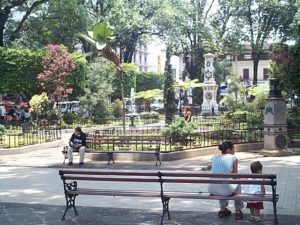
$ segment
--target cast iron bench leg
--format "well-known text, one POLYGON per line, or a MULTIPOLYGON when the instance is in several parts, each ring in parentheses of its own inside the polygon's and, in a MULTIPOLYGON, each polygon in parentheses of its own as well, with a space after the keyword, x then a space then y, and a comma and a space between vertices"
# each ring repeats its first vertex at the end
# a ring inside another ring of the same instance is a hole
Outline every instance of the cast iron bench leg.
MULTIPOLYGON (((68 210, 72 208, 74 209, 75 216, 79 214, 78 213, 75 204, 76 196, 78 195, 69 194, 65 194, 66 204, 66 208, 62 218, 62 220, 65 220, 65 217, 68 210)), ((72 191, 77 190, 77 182, 75 181, 71 183, 65 183, 65 190, 72 191)))
POLYGON ((273 225, 279 225, 278 217, 277 212, 277 202, 273 200, 273 204, 274 216, 274 220, 273 225))
POLYGON ((161 222, 160 224, 162 225, 164 220, 165 214, 168 214, 168 220, 171 220, 171 218, 169 210, 169 202, 170 198, 164 197, 162 197, 163 210, 162 219, 161 217, 161 222))

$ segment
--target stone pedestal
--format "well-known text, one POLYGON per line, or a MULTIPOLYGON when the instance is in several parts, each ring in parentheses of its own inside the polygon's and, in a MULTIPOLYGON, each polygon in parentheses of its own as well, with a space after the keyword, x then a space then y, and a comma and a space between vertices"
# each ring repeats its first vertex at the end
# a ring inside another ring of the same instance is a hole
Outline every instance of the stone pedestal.
POLYGON ((288 143, 287 130, 286 107, 285 99, 281 96, 281 92, 277 88, 279 82, 276 78, 269 81, 271 86, 269 96, 266 100, 266 103, 264 111, 264 148, 259 152, 265 156, 284 156, 293 154, 294 153, 287 148, 288 143))
POLYGON ((202 87, 203 89, 203 101, 201 114, 204 115, 217 115, 219 114, 218 109, 218 105, 216 100, 217 98, 217 92, 218 86, 216 83, 214 75, 214 60, 215 56, 213 54, 209 53, 204 55, 205 59, 205 63, 204 80, 202 87))

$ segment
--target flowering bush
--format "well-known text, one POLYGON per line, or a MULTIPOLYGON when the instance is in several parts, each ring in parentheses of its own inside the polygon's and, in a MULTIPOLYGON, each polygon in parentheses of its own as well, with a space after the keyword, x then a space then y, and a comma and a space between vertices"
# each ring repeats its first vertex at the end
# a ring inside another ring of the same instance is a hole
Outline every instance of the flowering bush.
POLYGON ((66 48, 61 45, 55 45, 49 44, 46 48, 47 53, 46 56, 42 57, 43 72, 39 73, 37 77, 43 88, 52 94, 55 100, 58 101, 69 96, 72 93, 73 89, 68 79, 75 67, 71 54, 67 52, 66 48))

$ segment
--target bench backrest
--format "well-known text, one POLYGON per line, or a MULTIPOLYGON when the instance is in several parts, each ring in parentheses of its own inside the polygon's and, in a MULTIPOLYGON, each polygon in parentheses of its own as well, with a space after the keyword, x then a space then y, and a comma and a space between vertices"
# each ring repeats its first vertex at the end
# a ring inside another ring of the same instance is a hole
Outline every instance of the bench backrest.
POLYGON ((219 174, 191 172, 147 172, 125 171, 117 171, 113 170, 101 171, 73 170, 60 170, 59 173, 63 180, 70 180, 99 181, 126 182, 157 182, 162 184, 165 183, 177 183, 218 184, 257 184, 275 186, 277 186, 276 175, 272 174, 219 174))

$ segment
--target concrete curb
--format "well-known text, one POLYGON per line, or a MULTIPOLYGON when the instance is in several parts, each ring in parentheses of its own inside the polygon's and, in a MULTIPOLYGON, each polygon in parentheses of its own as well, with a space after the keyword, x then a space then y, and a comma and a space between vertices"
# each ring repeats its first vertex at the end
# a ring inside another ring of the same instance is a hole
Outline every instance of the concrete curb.
MULTIPOLYGON (((218 154, 219 152, 217 145, 212 147, 210 147, 194 149, 178 151, 168 152, 161 152, 160 156, 162 161, 172 161, 193 158, 203 156, 218 154)), ((154 154, 145 154, 141 153, 129 154, 117 153, 117 150, 114 154, 114 159, 117 161, 155 161, 155 157, 154 154)), ((263 142, 262 142, 257 143, 235 144, 235 148, 237 152, 247 152, 250 150, 259 150, 263 148, 263 142)), ((90 154, 86 154, 86 157, 94 161, 107 161, 108 159, 106 154, 102 153, 88 153, 90 154)))
POLYGON ((49 142, 33 145, 16 148, 0 149, 0 154, 1 156, 6 155, 20 154, 27 153, 31 152, 45 149, 61 147, 65 145, 66 143, 66 141, 62 140, 57 140, 55 141, 49 142))

